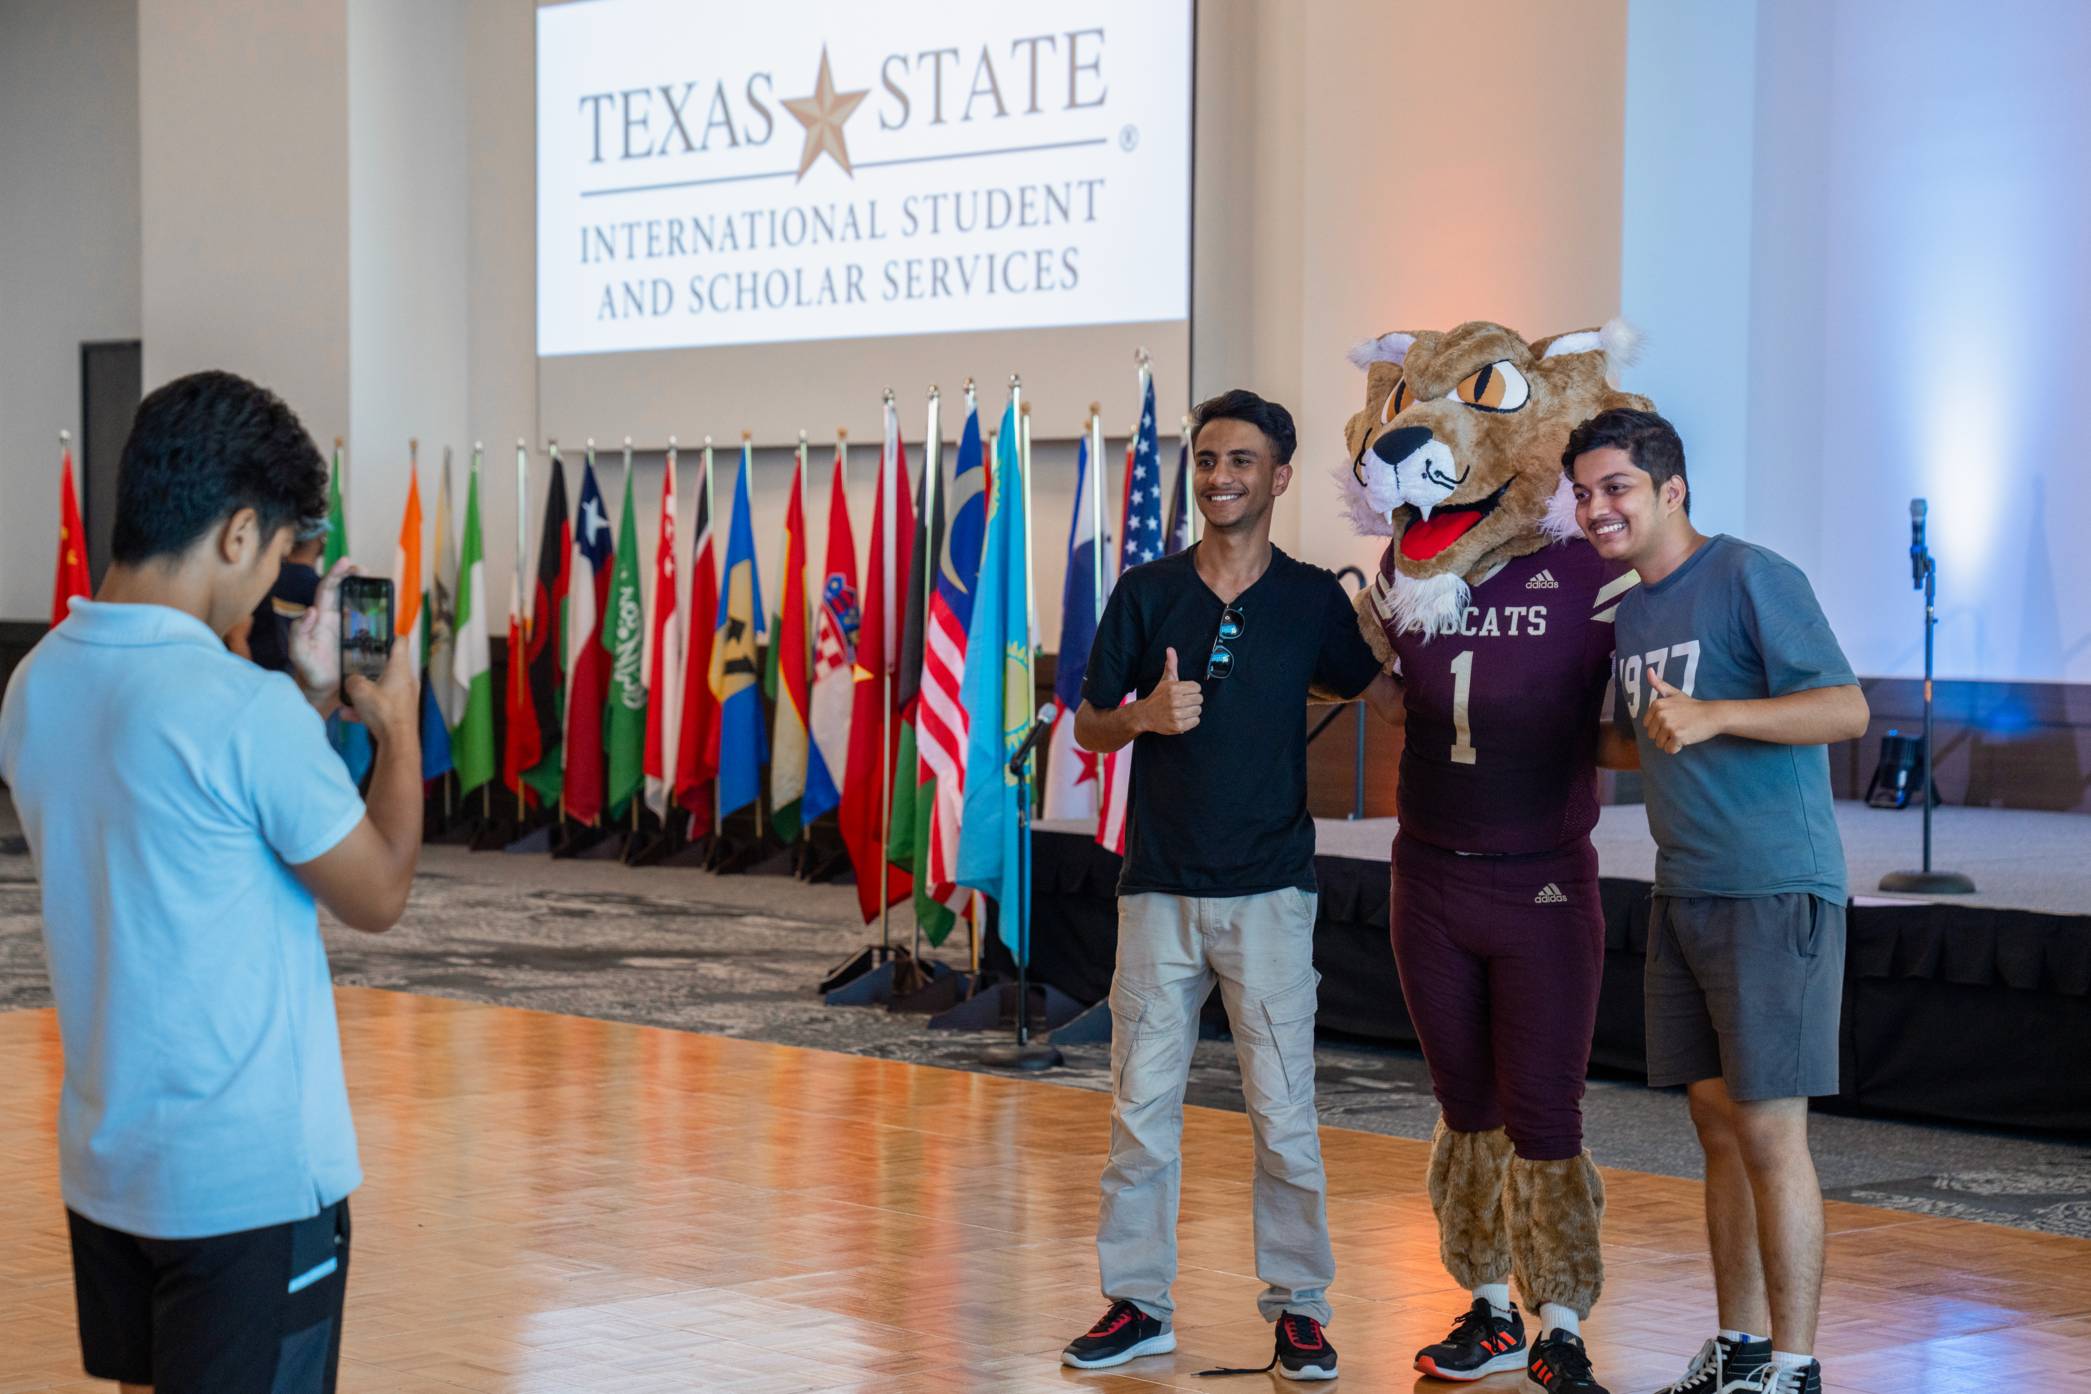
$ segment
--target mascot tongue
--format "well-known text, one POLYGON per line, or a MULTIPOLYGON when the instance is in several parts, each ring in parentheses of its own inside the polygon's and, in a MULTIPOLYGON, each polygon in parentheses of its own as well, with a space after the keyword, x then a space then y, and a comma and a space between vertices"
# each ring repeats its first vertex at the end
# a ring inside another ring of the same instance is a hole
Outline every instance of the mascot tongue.
POLYGON ((1403 532, 1400 542, 1400 554, 1412 560, 1428 560, 1451 546, 1480 521, 1483 515, 1480 509, 1457 509, 1437 512, 1433 517, 1410 522, 1403 532))

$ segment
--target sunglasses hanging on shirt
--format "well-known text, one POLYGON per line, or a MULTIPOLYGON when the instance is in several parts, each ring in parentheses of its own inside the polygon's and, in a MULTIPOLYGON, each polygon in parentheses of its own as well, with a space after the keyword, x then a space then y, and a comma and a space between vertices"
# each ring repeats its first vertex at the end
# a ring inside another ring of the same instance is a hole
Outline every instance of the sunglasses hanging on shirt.
POLYGON ((1244 631, 1245 623, 1241 610, 1233 605, 1227 605, 1223 609, 1216 637, 1212 647, 1206 672, 1206 681, 1224 680, 1233 672, 1235 665, 1235 654, 1228 644, 1239 641, 1244 631))

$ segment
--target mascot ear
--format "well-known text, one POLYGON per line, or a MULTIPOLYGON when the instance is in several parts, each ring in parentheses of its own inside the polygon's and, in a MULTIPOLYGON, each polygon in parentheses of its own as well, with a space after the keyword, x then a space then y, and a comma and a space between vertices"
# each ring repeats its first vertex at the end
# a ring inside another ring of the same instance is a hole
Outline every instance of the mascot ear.
POLYGON ((1413 333, 1395 331, 1362 342, 1351 349, 1348 355, 1351 362, 1361 370, 1369 370, 1374 363, 1390 363, 1399 368, 1416 337, 1413 333))
POLYGON ((1642 341, 1640 332, 1623 319, 1615 317, 1599 329, 1569 332, 1532 344, 1535 355, 1543 359, 1573 354, 1597 352, 1604 355, 1606 381, 1616 386, 1621 369, 1637 360, 1642 341))

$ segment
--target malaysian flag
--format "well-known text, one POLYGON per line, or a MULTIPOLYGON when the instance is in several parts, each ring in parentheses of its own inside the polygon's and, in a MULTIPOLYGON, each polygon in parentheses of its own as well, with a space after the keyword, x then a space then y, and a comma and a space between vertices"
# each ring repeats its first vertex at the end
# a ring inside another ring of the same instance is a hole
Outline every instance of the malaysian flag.
POLYGON ((958 838, 963 809, 970 718, 960 699, 974 599, 985 536, 988 478, 977 409, 971 408, 964 425, 947 502, 948 522, 928 619, 917 734, 920 777, 935 776, 927 862, 933 893, 939 896, 954 883, 958 838))
MULTIPOLYGON (((1158 450, 1154 385, 1143 367, 1144 388, 1141 417, 1128 451, 1121 530, 1120 571, 1157 559, 1164 554, 1163 503, 1164 480, 1158 450)), ((1132 753, 1131 744, 1102 757, 1102 785, 1097 842, 1122 855, 1125 849, 1125 831, 1132 753)))

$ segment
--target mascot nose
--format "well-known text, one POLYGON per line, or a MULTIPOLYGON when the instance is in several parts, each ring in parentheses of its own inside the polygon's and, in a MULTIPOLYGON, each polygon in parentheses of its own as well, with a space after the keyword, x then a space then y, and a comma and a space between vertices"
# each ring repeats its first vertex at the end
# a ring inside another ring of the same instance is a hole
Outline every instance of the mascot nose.
POLYGON ((1432 441, 1434 437, 1430 428, 1418 425, 1401 428, 1382 435, 1372 446, 1373 453, 1390 466, 1398 464, 1432 441))

